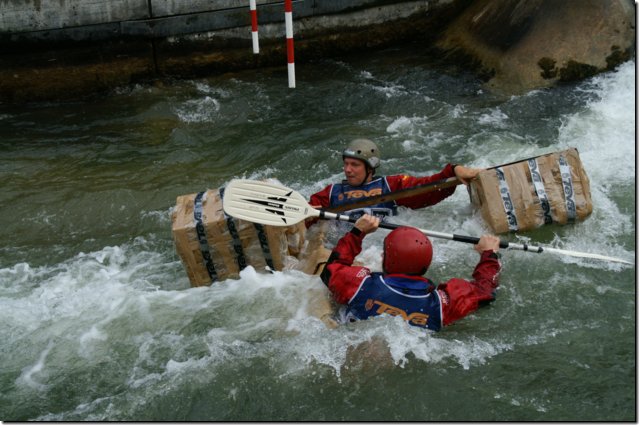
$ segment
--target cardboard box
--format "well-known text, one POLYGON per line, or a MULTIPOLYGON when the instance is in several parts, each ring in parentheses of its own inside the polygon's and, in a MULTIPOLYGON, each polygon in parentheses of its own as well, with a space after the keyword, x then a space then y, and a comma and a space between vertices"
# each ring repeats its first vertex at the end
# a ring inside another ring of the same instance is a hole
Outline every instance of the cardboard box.
POLYGON ((178 196, 172 215, 172 232, 177 252, 183 263, 192 286, 210 285, 214 281, 238 277, 240 270, 249 265, 253 266, 258 272, 267 271, 267 267, 274 270, 284 270, 288 256, 295 257, 301 253, 305 242, 305 225, 301 223, 287 227, 277 227, 260 225, 226 216, 223 210, 220 190, 210 190, 201 193, 178 196))
POLYGON ((483 218, 495 233, 501 233, 531 230, 546 224, 565 224, 585 219, 592 213, 592 206, 589 179, 582 165, 577 149, 571 148, 564 151, 548 154, 499 167, 482 171, 470 184, 469 191, 471 202, 481 213, 483 218))

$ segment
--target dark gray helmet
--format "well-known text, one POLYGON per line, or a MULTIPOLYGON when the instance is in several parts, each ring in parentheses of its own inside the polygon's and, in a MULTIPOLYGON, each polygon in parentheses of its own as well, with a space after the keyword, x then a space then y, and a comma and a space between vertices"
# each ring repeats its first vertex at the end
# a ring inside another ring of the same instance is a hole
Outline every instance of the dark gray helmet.
POLYGON ((363 161, 372 168, 375 169, 380 165, 380 153, 376 144, 372 141, 368 139, 356 139, 351 141, 347 147, 343 152, 343 158, 347 157, 359 159, 363 161))

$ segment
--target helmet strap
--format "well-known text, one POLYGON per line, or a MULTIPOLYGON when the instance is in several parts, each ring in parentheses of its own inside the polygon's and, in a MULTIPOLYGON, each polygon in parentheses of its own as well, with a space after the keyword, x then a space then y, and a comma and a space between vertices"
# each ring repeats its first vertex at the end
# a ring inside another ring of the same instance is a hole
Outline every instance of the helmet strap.
POLYGON ((366 174, 364 179, 360 184, 359 186, 361 186, 369 182, 367 182, 370 178, 372 179, 375 173, 375 169, 370 166, 365 162, 366 174))

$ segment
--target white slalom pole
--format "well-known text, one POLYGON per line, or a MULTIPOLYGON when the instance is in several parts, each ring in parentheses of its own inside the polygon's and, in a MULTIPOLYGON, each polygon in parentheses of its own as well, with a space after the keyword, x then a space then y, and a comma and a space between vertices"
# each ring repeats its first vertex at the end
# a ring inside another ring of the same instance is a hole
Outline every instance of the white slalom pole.
POLYGON ((258 25, 257 16, 256 0, 250 0, 250 5, 251 27, 252 37, 253 51, 254 55, 259 53, 258 25))
POLYGON ((284 0, 285 10, 285 16, 286 38, 287 53, 288 81, 288 88, 295 88, 295 74, 294 53, 293 30, 292 7, 292 0, 284 0))

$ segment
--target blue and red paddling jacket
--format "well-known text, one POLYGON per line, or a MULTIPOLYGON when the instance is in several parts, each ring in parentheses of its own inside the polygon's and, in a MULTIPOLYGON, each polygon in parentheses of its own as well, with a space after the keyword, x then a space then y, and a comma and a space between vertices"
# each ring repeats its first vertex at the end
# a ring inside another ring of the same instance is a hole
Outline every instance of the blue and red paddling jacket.
MULTIPOLYGON (((351 203, 375 196, 431 183, 456 176, 453 164, 447 164, 442 171, 430 176, 418 177, 407 175, 396 175, 381 177, 374 177, 372 182, 354 188, 344 181, 338 184, 331 184, 310 197, 310 205, 325 209, 351 203)), ((444 188, 422 194, 372 206, 367 209, 358 209, 357 215, 367 213, 379 216, 396 214, 397 206, 402 206, 414 209, 422 208, 436 204, 453 194, 457 188, 454 186, 449 188, 444 188)), ((312 219, 305 222, 308 228, 319 219, 312 219)), ((355 211, 348 212, 353 214, 355 211)))
POLYGON ((481 306, 494 300, 501 266, 497 254, 490 250, 484 251, 473 272, 471 281, 459 278, 454 278, 436 287, 429 279, 419 276, 373 273, 366 267, 352 265, 355 258, 361 251, 364 236, 356 227, 340 239, 328 260, 321 277, 337 302, 346 306, 346 320, 365 319, 376 315, 388 314, 402 317, 411 325, 437 331, 477 310, 481 306))
MULTIPOLYGON (((386 177, 379 177, 374 179, 370 182, 357 187, 354 187, 343 181, 342 183, 330 185, 329 190, 329 194, 330 206, 335 207, 348 204, 363 198, 380 195, 388 194, 391 190, 386 177)), ((365 213, 379 217, 392 216, 397 214, 397 205, 395 201, 388 201, 390 202, 379 203, 363 209, 357 209, 344 212, 352 217, 357 219, 365 213)))

